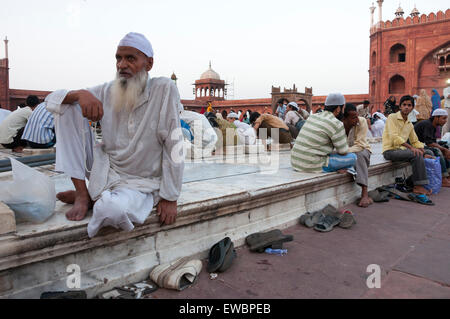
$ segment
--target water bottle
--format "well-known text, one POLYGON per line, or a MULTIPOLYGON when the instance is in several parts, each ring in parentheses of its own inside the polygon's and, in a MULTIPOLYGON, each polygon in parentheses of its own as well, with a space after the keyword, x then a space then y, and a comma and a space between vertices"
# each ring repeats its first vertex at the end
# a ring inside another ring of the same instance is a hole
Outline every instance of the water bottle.
POLYGON ((277 249, 267 248, 265 251, 266 253, 271 254, 282 256, 286 254, 287 254, 287 249, 277 249))

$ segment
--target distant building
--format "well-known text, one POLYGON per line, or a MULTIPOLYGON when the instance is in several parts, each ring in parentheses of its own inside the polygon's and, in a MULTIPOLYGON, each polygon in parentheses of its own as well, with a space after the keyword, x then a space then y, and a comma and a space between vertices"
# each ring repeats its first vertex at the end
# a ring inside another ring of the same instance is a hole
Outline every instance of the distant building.
POLYGON ((450 77, 450 8, 445 13, 441 11, 434 13, 420 15, 419 9, 414 8, 408 17, 404 18, 404 10, 400 7, 395 14, 395 18, 391 21, 382 21, 382 0, 378 0, 379 10, 379 23, 373 24, 373 15, 375 7, 370 8, 372 15, 372 25, 370 31, 370 58, 369 81, 369 100, 374 104, 373 109, 383 109, 383 104, 388 97, 392 95, 399 101, 400 97, 407 94, 411 95, 418 94, 421 89, 425 89, 431 97, 431 89, 437 89, 442 96, 443 90, 447 85, 447 81, 450 77))

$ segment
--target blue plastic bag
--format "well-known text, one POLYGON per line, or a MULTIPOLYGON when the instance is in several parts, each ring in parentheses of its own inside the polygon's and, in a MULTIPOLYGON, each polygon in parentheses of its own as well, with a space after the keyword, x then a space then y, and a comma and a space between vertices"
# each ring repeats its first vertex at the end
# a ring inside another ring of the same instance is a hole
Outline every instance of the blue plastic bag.
POLYGON ((435 158, 437 159, 431 159, 425 158, 425 164, 427 175, 430 184, 424 185, 424 188, 428 190, 432 190, 432 193, 435 194, 439 193, 442 185, 442 175, 440 161, 440 157, 435 158))

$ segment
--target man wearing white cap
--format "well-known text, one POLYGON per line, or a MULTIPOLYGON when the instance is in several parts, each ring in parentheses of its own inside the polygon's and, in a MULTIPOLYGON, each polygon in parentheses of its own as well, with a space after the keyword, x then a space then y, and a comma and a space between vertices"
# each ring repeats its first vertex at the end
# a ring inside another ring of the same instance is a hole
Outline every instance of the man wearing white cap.
POLYGON ((227 121, 234 124, 236 126, 237 130, 236 129, 241 144, 248 145, 252 145, 256 144, 256 140, 257 138, 255 130, 248 124, 243 122, 239 121, 239 116, 238 114, 234 112, 229 112, 231 113, 227 115, 227 121))
POLYGON ((56 170, 63 172, 71 177, 76 190, 57 194, 58 200, 75 205, 66 214, 67 219, 76 221, 84 219, 89 209, 93 207, 93 215, 88 225, 88 237, 94 237, 101 227, 110 226, 128 231, 134 228, 133 223, 143 223, 156 203, 161 224, 171 224, 175 222, 177 211, 177 200, 180 194, 184 166, 182 150, 183 141, 178 108, 180 101, 179 93, 173 81, 167 78, 149 78, 148 73, 153 67, 153 50, 151 44, 141 33, 129 33, 120 41, 116 53, 116 64, 117 74, 115 80, 86 90, 69 91, 65 90, 55 91, 46 98, 48 110, 55 114, 55 123, 58 144, 56 150, 56 170), (103 140, 101 144, 95 145, 94 136, 87 121, 101 122, 103 140), (89 178, 89 188, 86 187, 85 178, 89 178))
POLYGON ((286 114, 284 122, 289 128, 291 134, 294 139, 297 138, 298 134, 305 122, 306 118, 304 118, 299 112, 299 108, 296 102, 290 102, 287 107, 288 107, 288 110, 286 114))
POLYGON ((331 93, 326 99, 324 111, 310 116, 303 126, 296 140, 293 148, 291 152, 291 164, 294 169, 298 171, 315 173, 324 172, 344 172, 343 170, 354 166, 357 158, 354 153, 349 153, 346 134, 343 123, 338 118, 342 117, 343 107, 345 103, 345 99, 343 95, 339 93, 331 93))
POLYGON ((431 118, 427 120, 421 121, 414 126, 414 129, 420 142, 425 143, 425 149, 431 150, 434 154, 436 156, 440 158, 442 177, 442 187, 450 187, 450 180, 449 176, 450 170, 450 150, 438 144, 436 140, 436 131, 438 127, 444 126, 447 122, 448 118, 446 110, 442 109, 436 109, 432 114, 431 118))

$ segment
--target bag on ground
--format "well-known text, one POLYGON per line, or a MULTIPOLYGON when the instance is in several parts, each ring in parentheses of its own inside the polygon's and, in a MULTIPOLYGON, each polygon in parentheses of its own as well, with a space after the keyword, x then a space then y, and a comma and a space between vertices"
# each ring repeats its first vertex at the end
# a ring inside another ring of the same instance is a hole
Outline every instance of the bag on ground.
POLYGON ((442 175, 440 162, 440 158, 438 157, 435 159, 431 159, 425 158, 425 165, 429 182, 429 184, 425 185, 424 184, 424 188, 428 190, 432 190, 432 193, 435 194, 439 193, 440 190, 442 185, 442 175))
POLYGON ((54 182, 47 176, 28 166, 10 157, 11 161, 13 180, 0 183, 0 199, 14 211, 17 222, 21 222, 26 221, 34 223, 41 223, 48 219, 54 213, 56 202, 56 194, 54 182))

